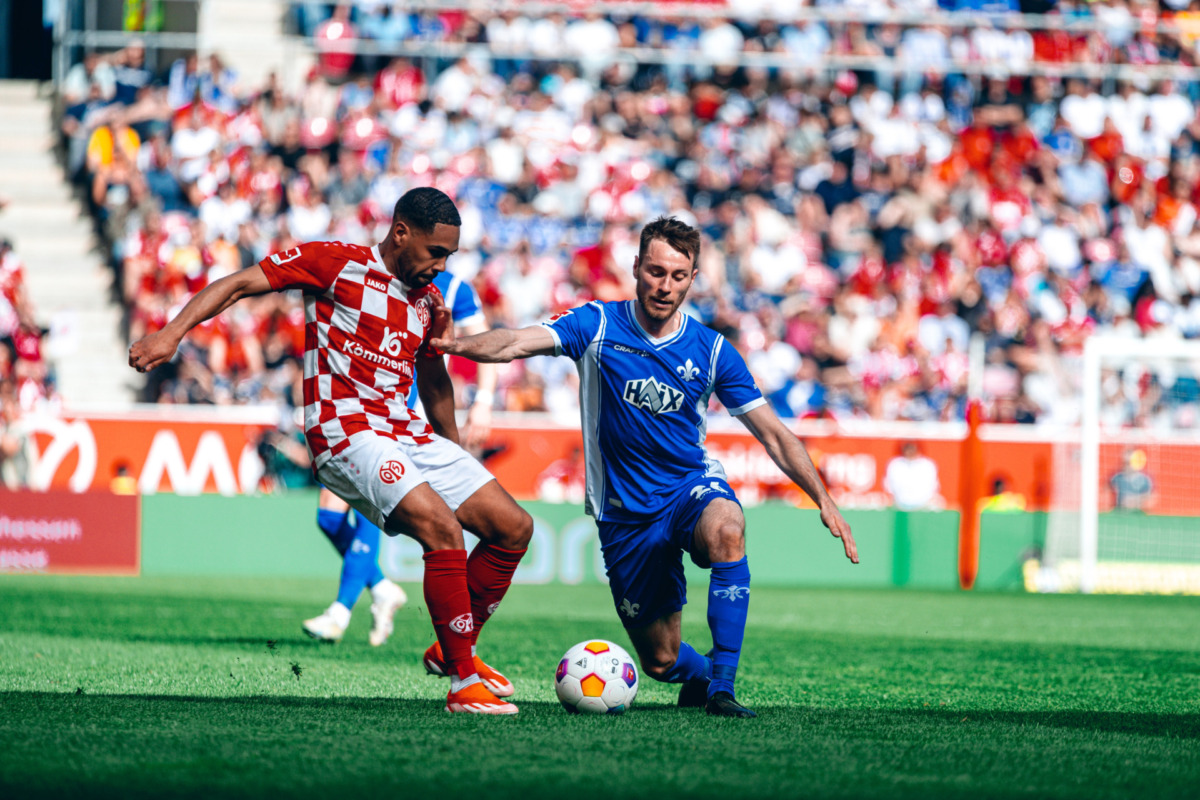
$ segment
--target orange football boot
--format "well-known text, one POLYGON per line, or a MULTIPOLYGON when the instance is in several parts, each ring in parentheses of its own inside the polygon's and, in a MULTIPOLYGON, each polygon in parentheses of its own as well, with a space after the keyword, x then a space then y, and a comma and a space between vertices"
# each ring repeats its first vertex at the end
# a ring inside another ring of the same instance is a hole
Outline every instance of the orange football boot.
MULTIPOLYGON (((479 675, 484 686, 496 697, 508 697, 514 694, 515 689, 512 683, 501 673, 485 663, 477 655, 473 659, 476 670, 479 675)), ((435 641, 425 652, 423 662, 427 673, 440 677, 445 677, 449 675, 449 670, 443 659, 443 654, 439 643, 435 641)))
POLYGON ((475 682, 467 686, 463 687, 457 692, 452 691, 448 694, 446 704, 446 711, 454 713, 469 713, 499 715, 513 715, 518 713, 518 708, 513 704, 500 699, 487 689, 482 682, 475 682))

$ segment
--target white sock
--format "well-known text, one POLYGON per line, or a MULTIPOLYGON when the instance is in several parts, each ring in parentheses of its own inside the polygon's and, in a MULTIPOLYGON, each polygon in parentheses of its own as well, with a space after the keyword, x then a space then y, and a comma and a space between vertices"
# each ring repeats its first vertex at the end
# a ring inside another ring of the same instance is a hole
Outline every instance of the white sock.
POLYGON ((335 601, 326 612, 338 626, 344 628, 348 627, 351 617, 351 610, 339 602, 335 601))
POLYGON ((460 679, 452 675, 451 692, 457 692, 466 687, 479 683, 481 679, 477 674, 473 674, 465 679, 460 679))

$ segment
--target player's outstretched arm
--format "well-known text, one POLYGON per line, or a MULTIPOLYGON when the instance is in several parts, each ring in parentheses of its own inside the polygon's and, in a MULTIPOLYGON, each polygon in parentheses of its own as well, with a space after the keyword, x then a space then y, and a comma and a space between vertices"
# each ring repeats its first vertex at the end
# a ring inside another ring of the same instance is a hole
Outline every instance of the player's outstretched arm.
POLYGON ((451 328, 447 327, 446 333, 442 337, 430 340, 430 344, 446 353, 461 356, 480 363, 506 363, 516 359, 540 355, 554 355, 556 346, 554 337, 546 327, 532 326, 520 329, 495 329, 475 335, 456 339, 451 337, 451 328))
POLYGON ((809 495, 819 508, 822 522, 833 536, 842 540, 846 556, 855 564, 859 563, 856 544, 850 528, 822 483, 815 467, 803 444, 783 423, 769 405, 763 404, 737 417, 765 448, 772 459, 787 476, 809 495))
POLYGON ((129 352, 129 365, 140 372, 147 372, 167 362, 172 358, 182 339, 192 328, 224 311, 242 298, 266 293, 273 290, 261 267, 256 265, 239 271, 214 282, 196 295, 186 304, 179 314, 160 330, 143 338, 132 345, 129 352))

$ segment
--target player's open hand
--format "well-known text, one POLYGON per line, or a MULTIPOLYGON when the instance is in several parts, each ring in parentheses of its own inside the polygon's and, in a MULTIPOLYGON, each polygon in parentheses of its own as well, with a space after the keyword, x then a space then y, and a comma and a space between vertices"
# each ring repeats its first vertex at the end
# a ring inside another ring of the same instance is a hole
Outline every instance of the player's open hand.
POLYGON ((839 509, 830 501, 821 510, 820 514, 822 522, 834 537, 840 538, 844 547, 846 557, 853 563, 859 563, 857 547, 849 525, 842 516, 839 509))
POLYGON ((452 315, 451 310, 438 298, 432 309, 433 315, 430 333, 429 345, 444 353, 454 353, 456 341, 454 334, 452 315))
POLYGON ((164 329, 148 335, 131 345, 129 352, 128 364, 142 374, 170 361, 177 349, 179 342, 164 329))

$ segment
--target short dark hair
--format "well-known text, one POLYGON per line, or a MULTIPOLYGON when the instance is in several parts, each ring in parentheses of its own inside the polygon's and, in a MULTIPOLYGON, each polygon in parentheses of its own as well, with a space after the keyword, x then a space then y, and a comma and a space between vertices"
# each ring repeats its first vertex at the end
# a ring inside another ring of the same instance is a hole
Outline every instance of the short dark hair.
POLYGON ((437 224, 444 224, 460 227, 462 223, 458 210, 450 197, 440 190, 430 187, 421 187, 410 190, 400 197, 394 208, 393 223, 400 219, 424 232, 432 231, 437 224))
POLYGON ((644 259, 650 242, 657 239, 665 242, 674 249, 690 258, 693 269, 697 269, 701 240, 699 231, 674 217, 660 216, 642 229, 639 248, 639 261, 644 259))

